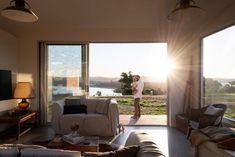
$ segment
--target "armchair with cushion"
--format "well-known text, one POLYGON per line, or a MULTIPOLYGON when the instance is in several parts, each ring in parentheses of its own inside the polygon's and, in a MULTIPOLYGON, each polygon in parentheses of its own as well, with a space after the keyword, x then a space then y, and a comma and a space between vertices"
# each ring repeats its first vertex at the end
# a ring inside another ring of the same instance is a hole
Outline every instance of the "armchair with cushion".
POLYGON ((80 97, 82 98, 68 98, 57 101, 52 104, 52 126, 55 131, 55 133, 60 134, 67 134, 71 132, 71 126, 75 124, 75 123, 79 125, 79 131, 78 129, 79 134, 83 135, 96 136, 115 136, 117 133, 117 129, 119 122, 119 113, 116 100, 114 99, 100 99, 96 98, 90 99, 80 97))
POLYGON ((195 129, 199 129, 204 128, 208 126, 222 126, 222 122, 223 116, 227 108, 228 107, 224 104, 212 104, 199 109, 191 109, 189 119, 188 129, 187 136, 188 138, 190 135, 191 131, 195 129))

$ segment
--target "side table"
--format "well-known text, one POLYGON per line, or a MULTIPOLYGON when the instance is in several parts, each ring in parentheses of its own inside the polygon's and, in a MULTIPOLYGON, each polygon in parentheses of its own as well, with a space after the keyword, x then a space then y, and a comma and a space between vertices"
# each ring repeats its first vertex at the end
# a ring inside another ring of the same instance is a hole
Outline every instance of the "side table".
POLYGON ((180 114, 176 115, 176 128, 185 134, 187 134, 188 130, 188 123, 189 119, 187 115, 183 114, 180 114))
POLYGON ((34 124, 35 125, 36 125, 37 119, 37 112, 35 111, 29 111, 23 115, 18 116, 10 115, 9 114, 0 116, 0 123, 4 123, 13 124, 17 126, 16 131, 16 139, 19 140, 21 136, 29 131, 30 131, 34 124), (26 126, 28 127, 24 127, 23 123, 25 123, 30 120, 34 120, 34 123, 29 125, 26 126))

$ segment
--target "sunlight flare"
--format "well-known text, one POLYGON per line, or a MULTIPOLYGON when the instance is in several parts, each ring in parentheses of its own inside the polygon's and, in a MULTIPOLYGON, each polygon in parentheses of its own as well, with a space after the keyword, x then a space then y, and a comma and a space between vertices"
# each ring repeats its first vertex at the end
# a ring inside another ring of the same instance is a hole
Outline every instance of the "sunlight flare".
POLYGON ((170 59, 167 58, 167 54, 165 53, 159 53, 149 57, 148 66, 148 75, 149 75, 151 80, 164 81, 166 81, 168 73, 169 74, 170 74, 173 68, 173 64, 170 59))

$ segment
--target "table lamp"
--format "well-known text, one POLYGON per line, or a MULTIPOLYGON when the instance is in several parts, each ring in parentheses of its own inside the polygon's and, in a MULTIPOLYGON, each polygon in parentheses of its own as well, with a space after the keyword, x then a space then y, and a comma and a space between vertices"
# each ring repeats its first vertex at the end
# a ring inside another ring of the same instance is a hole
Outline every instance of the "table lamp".
POLYGON ((29 101, 28 103, 27 99, 30 99, 34 98, 34 90, 33 92, 32 84, 29 82, 18 82, 15 89, 14 94, 14 98, 17 99, 22 99, 22 101, 18 103, 19 108, 25 110, 29 107, 29 101))

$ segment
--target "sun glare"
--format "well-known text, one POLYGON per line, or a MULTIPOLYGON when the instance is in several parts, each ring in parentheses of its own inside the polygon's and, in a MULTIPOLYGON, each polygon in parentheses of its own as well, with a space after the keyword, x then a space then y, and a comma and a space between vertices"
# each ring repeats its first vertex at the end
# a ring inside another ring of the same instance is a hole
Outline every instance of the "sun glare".
POLYGON ((167 77, 167 75, 171 73, 172 69, 172 65, 170 60, 167 58, 167 54, 165 53, 160 53, 158 54, 154 54, 153 56, 149 56, 148 66, 148 76, 149 76, 151 80, 164 81, 166 81, 167 77))

